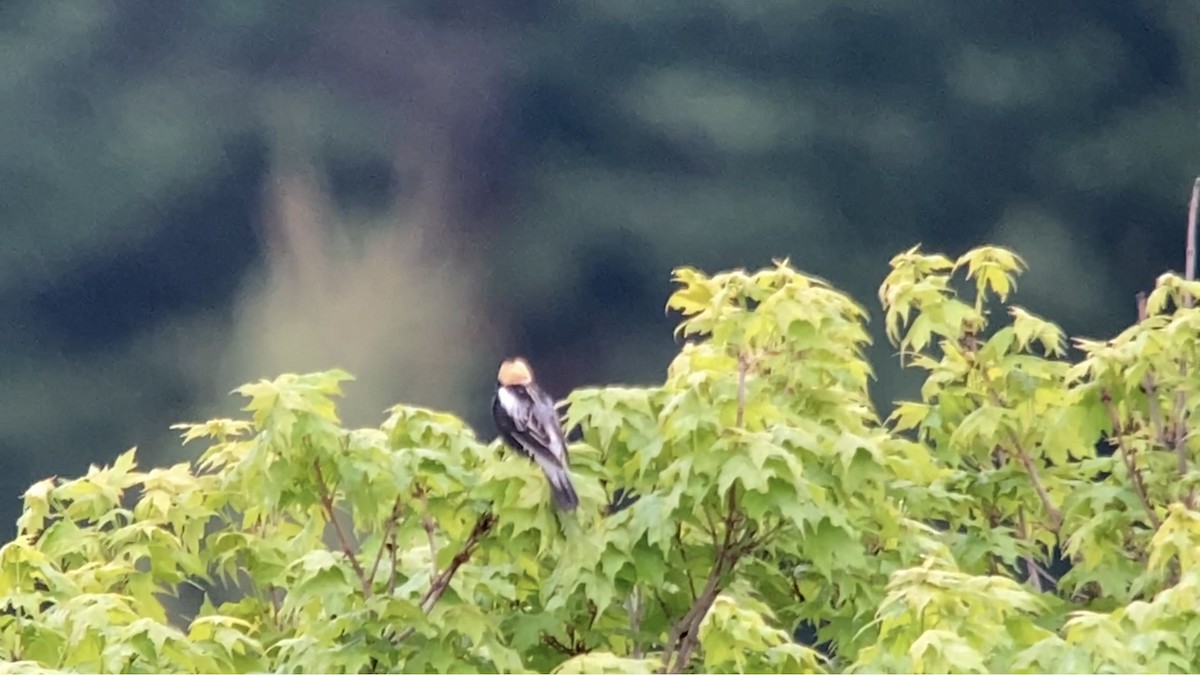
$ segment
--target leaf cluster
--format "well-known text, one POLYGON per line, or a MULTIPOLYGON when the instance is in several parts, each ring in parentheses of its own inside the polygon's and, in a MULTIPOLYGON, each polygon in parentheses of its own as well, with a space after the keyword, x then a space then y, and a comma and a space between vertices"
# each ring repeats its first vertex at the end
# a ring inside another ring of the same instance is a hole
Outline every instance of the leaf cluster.
POLYGON ((1198 669, 1200 513, 1194 510, 1196 445, 1187 417, 1200 401, 1190 368, 1200 357, 1194 283, 1166 274, 1147 299, 1142 320, 1110 341, 1075 340, 1075 361, 1058 326, 1007 302, 1024 262, 1008 250, 984 246, 954 260, 913 249, 896 257, 880 291, 886 333, 908 365, 927 372, 919 400, 900 402, 884 420, 870 403, 867 310, 830 285, 779 262, 765 269, 708 275, 690 268, 677 269, 668 308, 680 312, 684 344, 658 386, 577 389, 566 400, 566 425, 581 432, 570 453, 582 509, 567 515, 556 512, 537 466, 482 440, 451 413, 396 405, 377 428, 347 429, 334 404, 348 373, 284 374, 239 388, 248 418, 178 426, 185 441, 207 444, 195 463, 140 471, 133 450, 77 479, 47 478, 27 490, 17 538, 0 549, 0 655, 12 669, 111 672, 764 672, 1129 671, 1198 669), (640 497, 620 510, 611 508, 617 491, 640 497), (815 632, 814 646, 793 640, 798 626, 815 632))

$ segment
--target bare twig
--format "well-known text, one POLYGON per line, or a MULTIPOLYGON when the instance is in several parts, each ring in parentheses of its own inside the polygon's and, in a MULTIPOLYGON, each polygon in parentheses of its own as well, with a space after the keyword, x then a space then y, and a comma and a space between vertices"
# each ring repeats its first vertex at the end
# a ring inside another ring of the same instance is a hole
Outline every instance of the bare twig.
MULTIPOLYGON (((1185 248, 1185 279, 1191 281, 1195 280, 1197 214, 1200 209, 1200 177, 1197 177, 1194 183, 1189 206, 1187 229, 1187 240, 1185 248)), ((1186 308, 1192 308, 1193 300, 1190 294, 1184 293, 1183 303, 1186 308)))
MULTIPOLYGON (((1158 397, 1158 386, 1152 372, 1147 371, 1141 383, 1140 388, 1147 399, 1148 410, 1155 437, 1165 447, 1172 447, 1171 432, 1164 423, 1161 407, 1158 397)), ((1148 319, 1147 297, 1144 292, 1138 292, 1136 295, 1138 323, 1148 319)), ((1186 474, 1188 470, 1188 460, 1186 454, 1178 454, 1178 467, 1181 475, 1186 474)))
POLYGON ((664 673, 681 673, 686 669, 699 642, 699 627, 720 591, 722 577, 734 569, 742 556, 751 549, 754 534, 738 533, 741 522, 735 487, 731 487, 727 501, 727 511, 724 521, 724 533, 721 543, 714 548, 714 563, 703 589, 695 599, 688 612, 671 627, 663 654, 663 664, 660 671, 664 673))
POLYGON ((564 644, 551 634, 543 633, 542 636, 542 642, 546 645, 564 654, 572 656, 576 654, 571 647, 564 644))
MULTIPOLYGON (((1052 502, 1029 453, 1015 433, 1010 432, 1010 438, 1012 449, 1025 470, 1039 499, 1051 520, 1051 528, 1055 533, 1060 529, 1062 522, 1062 513, 1052 502)), ((979 371, 988 389, 989 398, 992 404, 1000 408, 1006 408, 995 387, 988 376, 985 368, 980 367, 979 371)))
POLYGON ((1031 584, 1037 593, 1042 593, 1044 590, 1036 567, 1036 563, 1029 555, 1022 555, 1022 559, 1025 563, 1028 576, 1027 579, 1031 584))
POLYGON ((484 537, 489 533, 496 523, 496 518, 491 512, 487 512, 479 518, 461 549, 453 558, 446 570, 442 571, 434 580, 429 589, 423 596, 420 603, 423 610, 428 613, 448 588, 450 582, 459 569, 468 561, 484 537))
POLYGON ((684 570, 689 582, 689 589, 691 593, 691 597, 694 602, 698 596, 696 589, 695 580, 691 570, 690 563, 686 554, 686 546, 683 542, 681 532, 681 526, 677 525, 676 539, 678 540, 680 555, 684 566, 684 570))
POLYGON ((631 592, 629 601, 630 609, 630 623, 632 646, 631 656, 635 659, 642 659, 642 649, 640 640, 641 622, 643 610, 639 592, 639 587, 635 584, 631 592))
POLYGON ((725 572, 728 561, 726 555, 721 555, 714 564, 703 591, 688 611, 671 629, 663 656, 663 673, 682 673, 698 640, 698 628, 720 591, 720 580, 725 572))
POLYGON ((388 591, 389 595, 394 595, 396 587, 398 563, 398 545, 396 532, 394 529, 390 536, 391 566, 388 587, 388 591))
POLYGON ((373 584, 379 569, 384 553, 388 548, 388 543, 391 538, 399 520, 402 507, 401 499, 398 497, 393 507, 392 513, 385 525, 384 531, 381 538, 380 546, 373 563, 369 577, 370 584, 373 584))
POLYGON ((794 600, 798 602, 803 602, 805 599, 804 595, 799 587, 796 573, 794 569, 788 572, 788 577, 792 592, 794 596, 794 600))
MULTIPOLYGON (((495 515, 491 512, 487 512, 480 516, 461 548, 455 555, 446 569, 433 579, 429 588, 421 597, 419 604, 423 612, 427 614, 430 612, 447 590, 455 574, 471 557, 484 537, 491 532, 497 521, 495 515)), ((405 640, 413 634, 416 628, 410 626, 398 634, 395 641, 400 642, 405 640)))
POLYGON ((355 555, 348 539, 336 517, 333 498, 328 486, 325 482, 319 461, 313 461, 319 495, 327 519, 333 526, 343 551, 347 556, 362 585, 365 594, 369 594, 370 583, 363 568, 355 555))
POLYGON ((710 511, 708 506, 704 504, 704 513, 706 524, 705 532, 709 534, 711 540, 714 547, 719 546, 719 538, 717 530, 716 521, 710 511))
POLYGON ((736 420, 735 425, 739 428, 743 427, 746 393, 746 378, 749 365, 746 356, 744 354, 739 355, 738 370, 738 380, 737 399, 736 420))
POLYGON ((671 612, 662 596, 656 594, 652 597, 657 603, 664 617, 671 617, 671 612))
MULTIPOLYGON (((1200 208, 1200 176, 1194 182, 1189 205, 1185 251, 1185 280, 1195 281, 1197 213, 1200 208)), ((1178 457, 1181 474, 1186 474, 1188 470, 1186 442, 1187 432, 1186 424, 1187 418, 1186 395, 1181 387, 1176 393, 1173 415, 1174 421, 1173 448, 1178 457)), ((1193 507, 1195 500, 1195 488, 1193 487, 1188 493, 1184 501, 1185 506, 1189 509, 1193 507)), ((1182 297, 1183 307, 1189 309, 1193 307, 1194 299, 1186 290, 1182 297)), ((1181 359, 1180 371, 1186 376, 1188 365, 1181 359)))
MULTIPOLYGON (((1051 585, 1057 584, 1057 579, 1039 562, 1031 555, 1023 554, 1022 559, 1026 565, 1027 580, 1039 593, 1047 590, 1043 584, 1043 580, 1051 585)), ((1018 508, 1018 536, 1025 541, 1029 541, 1030 536, 1024 508, 1018 508)))
POLYGON ((587 605, 589 609, 589 616, 590 614, 587 630, 589 632, 594 629, 595 623, 599 616, 599 607, 590 599, 587 600, 587 605))
POLYGON ((1101 399, 1109 416, 1112 427, 1112 438, 1121 455, 1129 475, 1132 486, 1153 527, 1157 530, 1161 523, 1149 499, 1141 473, 1137 466, 1133 451, 1124 441, 1120 418, 1110 392, 1106 389, 1101 390, 1101 399))
MULTIPOLYGON (((1178 459, 1178 469, 1182 477, 1187 474, 1189 470, 1187 450, 1186 446, 1187 432, 1186 424, 1188 416, 1186 406, 1186 395, 1182 387, 1176 393, 1175 405, 1172 414, 1173 429, 1171 434, 1172 438, 1172 448, 1178 459)), ((1191 509, 1195 500, 1195 491, 1193 487, 1183 501, 1185 506, 1191 509)), ((1182 372, 1187 373, 1187 364, 1181 360, 1180 368, 1182 372)))
MULTIPOLYGON (((738 509, 737 487, 732 485, 727 495, 723 534, 719 542, 716 521, 706 508, 705 513, 709 533, 713 541, 714 562, 702 591, 698 595, 692 586, 693 602, 687 613, 672 625, 663 653, 662 673, 681 673, 688 665, 699 641, 699 627, 720 591, 722 578, 735 568, 740 558, 755 542, 752 532, 741 532, 742 519, 738 509)), ((750 360, 741 352, 738 359, 737 407, 734 426, 740 428, 744 425, 746 397, 746 379, 750 360)))
MULTIPOLYGON (((1026 566, 1027 580, 1039 594, 1044 591, 1040 580, 1038 576, 1038 571, 1039 567, 1033 557, 1025 554, 1021 557, 1026 566)), ((1029 538, 1029 532, 1023 508, 1019 508, 1017 514, 1018 524, 1017 522, 1019 539, 1026 540, 1029 538)), ((989 514, 989 520, 995 529, 995 524, 998 520, 994 514, 989 514)))
POLYGON ((769 543, 774 536, 786 526, 785 522, 781 520, 770 528, 760 536, 752 537, 748 544, 748 548, 755 549, 769 543))
POLYGON ((1052 502, 1029 453, 1013 433, 1012 437, 1013 449, 1029 477, 1034 489, 1047 512, 1051 520, 1051 528, 1055 533, 1060 529, 1063 518, 1061 512, 1052 502))
POLYGON ((436 579, 438 576, 438 571, 437 556, 438 552, 436 542, 435 533, 436 525, 432 519, 427 515, 422 518, 422 524, 427 536, 431 560, 431 579, 436 579))

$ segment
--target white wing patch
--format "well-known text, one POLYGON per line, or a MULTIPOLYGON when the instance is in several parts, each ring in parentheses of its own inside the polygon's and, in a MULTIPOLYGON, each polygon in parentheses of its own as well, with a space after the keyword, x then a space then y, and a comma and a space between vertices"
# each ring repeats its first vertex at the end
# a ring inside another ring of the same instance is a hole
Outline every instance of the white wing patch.
POLYGON ((515 418, 521 413, 521 402, 507 387, 501 387, 498 391, 498 396, 502 406, 509 414, 515 418))

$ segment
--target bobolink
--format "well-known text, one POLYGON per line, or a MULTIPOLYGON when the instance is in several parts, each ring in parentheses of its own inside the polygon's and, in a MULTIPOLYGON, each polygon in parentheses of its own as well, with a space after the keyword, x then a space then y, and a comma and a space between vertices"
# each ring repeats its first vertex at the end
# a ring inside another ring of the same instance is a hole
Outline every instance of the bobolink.
POLYGON ((579 501, 569 475, 567 446, 553 399, 535 383, 530 365, 522 357, 503 361, 499 369, 497 390, 492 407, 493 419, 498 430, 509 447, 537 463, 547 477, 556 506, 560 509, 569 511, 578 507, 579 501))

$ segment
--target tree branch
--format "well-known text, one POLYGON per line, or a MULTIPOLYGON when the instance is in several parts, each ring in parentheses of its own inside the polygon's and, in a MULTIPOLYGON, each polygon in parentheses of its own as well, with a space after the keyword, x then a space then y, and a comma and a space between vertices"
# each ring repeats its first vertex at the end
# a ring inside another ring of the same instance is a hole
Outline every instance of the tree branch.
POLYGON ((752 538, 748 544, 748 548, 755 549, 769 543, 774 536, 784 528, 785 523, 782 519, 777 523, 768 529, 762 535, 752 538))
POLYGON ((1101 392, 1101 399, 1108 414, 1113 429, 1112 433, 1115 444, 1122 457, 1133 488, 1153 527, 1156 531, 1162 524, 1149 499, 1141 473, 1136 464, 1133 452, 1124 441, 1119 414, 1112 400, 1111 392, 1105 387, 1101 392))
MULTIPOLYGON (((1040 501, 1050 517, 1052 530, 1057 532, 1062 525, 1062 515, 1059 509, 1052 502, 1029 453, 1014 432, 1010 432, 1010 440, 1014 451, 1029 477, 1040 501)), ((988 390, 989 399, 992 404, 1000 408, 1007 408, 998 393, 986 371, 986 367, 980 366, 979 372, 988 390)))
POLYGON ((749 365, 747 359, 744 354, 740 354, 738 364, 738 376, 737 403, 735 425, 739 428, 743 427, 746 395, 746 378, 749 365))
POLYGON ((422 524, 427 536, 428 543, 431 559, 431 579, 438 578, 437 549, 435 535, 435 531, 436 525, 429 516, 422 517, 422 524))
MULTIPOLYGON (((734 569, 742 556, 755 542, 753 532, 741 532, 742 518, 738 510, 737 487, 732 485, 727 495, 723 537, 718 545, 716 524, 706 508, 705 512, 714 546, 714 563, 702 591, 697 595, 693 592, 693 603, 685 615, 672 625, 663 654, 661 673, 682 673, 689 665, 692 655, 699 643, 699 627, 720 591, 723 576, 734 569)), ((741 428, 745 421, 746 383, 749 361, 744 353, 740 353, 738 359, 737 407, 734 426, 741 428)))
MULTIPOLYGON (((681 526, 677 525, 676 537, 679 542, 679 548, 680 554, 684 567, 684 571, 687 577, 689 584, 689 588, 693 602, 698 596, 695 584, 695 580, 691 570, 690 565, 686 552, 686 546, 682 541, 681 526)), ((714 544, 715 542, 715 534, 714 536, 714 544)))
POLYGON ((470 534, 460 550, 454 557, 448 567, 435 578, 429 589, 423 596, 420 602, 422 608, 427 614, 448 588, 450 582, 459 569, 468 561, 481 541, 492 529, 496 522, 495 516, 490 512, 486 512, 477 521, 470 534))
POLYGON ((703 589, 696 598, 688 612, 672 626, 664 651, 662 673, 681 673, 686 669, 699 642, 699 627, 720 591, 722 577, 733 570, 742 556, 748 549, 754 537, 743 534, 735 536, 741 521, 737 506, 736 487, 731 487, 727 501, 727 511, 724 521, 725 529, 721 544, 714 548, 714 564, 703 589))
POLYGON ((707 580, 703 591, 688 611, 671 629, 664 651, 662 673, 682 673, 698 640, 698 627, 720 591, 720 579, 725 572, 726 556, 723 552, 715 562, 707 580))
POLYGON ((542 636, 542 642, 553 649, 569 656, 573 656, 576 655, 572 648, 564 644, 551 634, 543 633, 542 636))
MULTIPOLYGON (((1154 436, 1163 447, 1172 449, 1177 458, 1177 471, 1182 478, 1190 471, 1186 446, 1178 439, 1185 428, 1179 424, 1184 417, 1185 397, 1182 390, 1177 392, 1171 422, 1164 420, 1159 397, 1158 385, 1149 369, 1143 378, 1140 388, 1147 399, 1147 407, 1154 436)), ((1139 323, 1148 317, 1146 293, 1140 292, 1136 295, 1139 323)), ((1194 502, 1194 490, 1190 490, 1183 503, 1190 508, 1194 502)), ((1180 369, 1186 371, 1186 365, 1181 364, 1180 369)))
POLYGON ((396 532, 394 529, 390 536, 391 567, 388 588, 389 595, 394 595, 396 586, 398 563, 398 545, 396 532))
POLYGON ((1014 447, 1020 461, 1030 478, 1036 493, 1050 517, 1052 530, 1057 532, 1061 526, 1063 517, 1060 511, 1052 502, 1044 486, 1029 454, 1018 441, 1013 439, 1014 447))
POLYGON ((401 498, 397 498, 393 507, 392 513, 385 525, 384 531, 381 538, 380 546, 373 563, 369 577, 370 583, 372 586, 375 579, 383 557, 384 552, 388 549, 388 543, 398 522, 402 508, 401 498))
MULTIPOLYGON (((1151 423, 1156 437, 1164 447, 1172 446, 1170 432, 1165 425, 1158 396, 1158 387, 1152 373, 1148 370, 1143 379, 1140 388, 1147 399, 1147 404, 1151 423)), ((1148 318, 1147 299, 1145 292, 1138 292, 1136 296, 1139 323, 1148 318)), ((1187 473, 1187 456, 1184 454, 1179 456, 1179 470, 1182 475, 1187 473)))
MULTIPOLYGON (((428 614, 444 594, 449 587, 450 583, 457 572, 471 557, 484 537, 493 529, 497 521, 495 515, 491 512, 487 512, 480 516, 468 537, 454 557, 447 568, 433 579, 429 588, 422 596, 419 601, 419 605, 424 613, 428 614)), ((400 633, 396 638, 397 642, 404 641, 414 633, 415 628, 410 626, 400 633)))
MULTIPOLYGON (((1196 245, 1197 213, 1200 208, 1200 177, 1197 177, 1194 183, 1189 206, 1185 252, 1185 279, 1192 282, 1195 278, 1196 256, 1196 245)), ((1184 308, 1192 308, 1194 299, 1186 292, 1183 297, 1184 308)))
MULTIPOLYGON (((1197 213, 1200 208, 1200 176, 1194 182, 1189 206, 1185 250, 1185 280, 1195 281, 1197 213)), ((1186 394, 1181 387, 1175 394, 1173 448, 1178 457, 1181 474, 1187 474, 1186 423, 1187 419, 1186 394)), ((1185 291, 1182 297, 1183 308, 1188 309, 1193 308, 1194 300, 1190 293, 1185 291)), ((1194 486, 1188 493, 1184 501, 1185 506, 1191 510, 1195 501, 1195 491, 1194 486)), ((1180 370, 1186 377, 1187 367, 1186 361, 1181 360, 1180 370)))
MULTIPOLYGON (((1044 580, 1052 585, 1056 582, 1055 577, 1030 555, 1021 555, 1021 560, 1025 562, 1025 571, 1028 575, 1026 579, 1038 593, 1046 591, 1041 582, 1044 580)), ((1030 530, 1025 521, 1025 508, 1016 511, 1016 526, 1020 527, 1019 535, 1023 541, 1030 538, 1030 530)))
POLYGON ((643 608, 640 598, 639 591, 639 587, 635 584, 632 589, 629 601, 630 607, 630 625, 632 645, 631 656, 635 659, 641 659, 643 655, 640 639, 641 623, 643 608))
POLYGON ((343 551, 347 556, 363 587, 364 595, 369 595, 370 583, 364 570, 353 551, 348 539, 336 517, 334 506, 333 497, 324 479, 318 460, 314 460, 313 465, 315 472, 319 496, 327 519, 333 526, 343 551))

